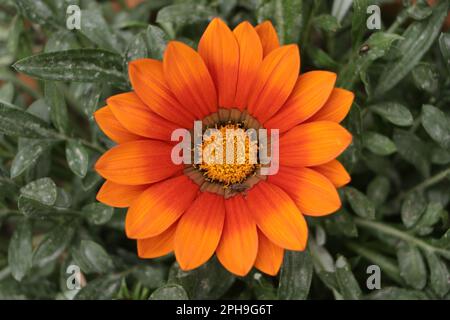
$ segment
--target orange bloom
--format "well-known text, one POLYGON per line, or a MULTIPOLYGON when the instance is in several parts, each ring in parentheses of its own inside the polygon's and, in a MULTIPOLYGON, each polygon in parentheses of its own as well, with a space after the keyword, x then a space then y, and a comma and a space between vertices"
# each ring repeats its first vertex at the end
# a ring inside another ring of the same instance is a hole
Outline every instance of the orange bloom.
POLYGON ((276 32, 269 21, 255 27, 245 21, 231 31, 222 20, 216 18, 208 26, 200 41, 197 52, 181 42, 173 41, 168 44, 162 61, 142 59, 129 63, 129 75, 134 91, 107 98, 107 105, 94 114, 100 129, 118 145, 102 155, 95 165, 96 171, 107 180, 98 192, 97 199, 105 204, 117 207, 129 207, 126 218, 126 233, 129 238, 137 240, 138 253, 141 258, 154 258, 173 252, 181 268, 186 271, 196 268, 210 259, 214 253, 225 268, 237 275, 244 276, 254 266, 262 272, 272 275, 277 274, 282 263, 284 249, 302 251, 307 246, 308 230, 304 216, 322 216, 335 212, 342 205, 336 189, 348 183, 351 179, 345 169, 335 158, 345 150, 352 140, 350 133, 338 124, 348 113, 354 97, 351 92, 334 87, 337 74, 325 71, 312 71, 300 75, 300 55, 297 45, 280 46, 276 32), (192 129, 195 120, 200 120, 209 127, 220 128, 231 127, 279 129, 279 171, 276 175, 264 176, 258 174, 259 166, 250 164, 178 165, 171 160, 172 143, 170 134, 177 128, 192 129))

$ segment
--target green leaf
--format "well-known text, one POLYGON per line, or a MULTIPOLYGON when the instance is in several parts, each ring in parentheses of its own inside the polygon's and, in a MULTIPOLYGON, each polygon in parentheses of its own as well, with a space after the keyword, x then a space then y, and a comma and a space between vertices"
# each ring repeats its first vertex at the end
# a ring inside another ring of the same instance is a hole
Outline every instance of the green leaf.
POLYGON ((334 16, 341 22, 346 15, 347 13, 350 9, 352 5, 353 0, 336 0, 334 1, 333 2, 332 11, 332 15, 334 16))
POLYGON ((131 40, 128 44, 126 49, 125 56, 127 61, 131 61, 148 57, 148 52, 144 33, 142 32, 141 32, 131 39, 131 40))
POLYGON ((57 135, 55 131, 51 130, 45 122, 39 118, 17 107, 12 107, 0 102, 0 133, 3 133, 7 135, 31 138, 57 138, 57 135))
POLYGON ((64 92, 63 88, 60 84, 46 80, 45 85, 45 99, 47 103, 50 107, 50 114, 53 125, 57 128, 59 132, 64 133, 68 133, 69 129, 69 120, 67 108, 64 96, 64 92))
POLYGON ((448 229, 442 237, 436 241, 435 240, 436 246, 443 248, 450 248, 450 229, 448 229))
POLYGON ((89 163, 89 156, 87 151, 85 147, 79 142, 75 140, 69 140, 66 144, 66 150, 65 148, 66 155, 66 159, 70 169, 77 175, 81 177, 85 176, 87 172, 89 163))
POLYGON ((423 105, 422 110, 422 124, 424 128, 430 136, 444 148, 450 150, 450 120, 444 112, 437 108, 431 105, 423 105))
POLYGON ((274 3, 275 8, 274 15, 274 20, 276 25, 277 31, 280 36, 280 40, 282 44, 296 43, 298 42, 303 21, 304 17, 303 0, 275 0, 274 3))
POLYGON ((361 73, 365 72, 371 65, 374 61, 386 55, 394 42, 403 38, 399 35, 383 32, 377 32, 372 34, 366 42, 361 46, 368 48, 367 52, 359 50, 355 52, 353 57, 350 59, 348 64, 344 66, 339 74, 337 85, 348 89, 352 89, 356 80, 361 76, 361 73))
POLYGON ((364 218, 371 219, 375 219, 375 206, 363 193, 356 189, 352 187, 346 187, 344 190, 346 197, 349 202, 351 207, 356 214, 364 218))
POLYGON ((56 226, 48 233, 39 245, 35 250, 33 256, 33 265, 41 267, 57 259, 65 250, 70 242, 71 242, 76 230, 74 221, 66 221, 66 222, 56 226))
POLYGON ((286 251, 281 269, 278 292, 279 299, 292 300, 305 300, 308 296, 313 274, 313 265, 311 256, 308 250, 300 252, 290 251, 286 251))
POLYGON ((363 136, 364 146, 372 152, 377 155, 386 156, 396 152, 396 147, 394 143, 387 137, 381 134, 374 132, 365 132, 363 136))
POLYGON ((440 31, 448 12, 448 1, 444 0, 439 2, 433 9, 433 12, 429 19, 422 21, 415 22, 409 26, 403 35, 404 40, 399 43, 398 50, 402 55, 400 59, 389 64, 385 68, 379 79, 378 85, 375 91, 375 95, 380 96, 394 87, 416 66, 434 42, 440 31))
POLYGON ((149 299, 150 300, 187 300, 188 296, 186 292, 183 288, 182 286, 174 284, 170 284, 159 288, 152 293, 149 299))
POLYGON ((27 112, 39 118, 45 122, 45 123, 50 124, 50 108, 48 104, 46 102, 44 98, 40 98, 32 103, 28 108, 26 111, 27 112))
POLYGON ((71 205, 71 197, 65 190, 61 188, 57 188, 57 196, 55 204, 54 202, 54 207, 59 208, 69 208, 71 205))
POLYGON ((439 37, 439 42, 440 50, 444 59, 445 63, 446 61, 447 68, 450 72, 450 33, 441 33, 441 35, 439 37))
POLYGON ((84 191, 91 191, 103 181, 103 179, 94 171, 88 171, 87 175, 85 177, 82 182, 82 187, 84 191))
POLYGON ((370 110, 392 123, 399 126, 408 126, 412 125, 414 120, 412 115, 408 108, 399 103, 391 102, 385 102, 383 103, 377 104, 369 106, 370 110))
POLYGON ((141 58, 151 58, 159 60, 163 59, 163 54, 165 50, 168 40, 167 34, 161 29, 157 26, 149 25, 146 31, 143 31, 135 36, 129 44, 125 55, 128 61, 132 61, 141 58))
POLYGON ((118 291, 120 287, 122 279, 121 275, 114 274, 110 274, 102 277, 97 278, 89 283, 79 291, 75 297, 75 300, 110 300, 114 298, 118 291))
POLYGON ((366 25, 367 17, 367 8, 369 5, 369 0, 354 0, 353 3, 352 27, 351 29, 352 41, 353 48, 356 48, 361 42, 365 32, 367 29, 366 25))
POLYGON ((411 228, 413 226, 417 223, 427 207, 426 200, 423 194, 418 192, 412 192, 406 195, 401 208, 401 216, 403 223, 407 228, 411 228))
POLYGON ((376 207, 378 207, 385 203, 390 191, 390 184, 389 179, 383 176, 377 176, 370 182, 367 188, 367 197, 373 202, 376 207))
POLYGON ((427 92, 431 94, 435 93, 439 88, 439 75, 434 65, 429 63, 420 63, 413 69, 412 74, 415 85, 420 89, 427 92))
POLYGON ((149 25, 146 31, 146 40, 148 55, 151 58, 161 60, 167 44, 168 38, 165 32, 157 26, 149 25))
POLYGON ((107 50, 121 52, 122 50, 122 44, 121 39, 117 37, 105 20, 100 10, 96 9, 91 9, 87 10, 81 10, 81 23, 80 28, 81 33, 85 36, 95 44, 102 48, 107 50))
POLYGON ((76 49, 49 53, 42 53, 19 60, 12 66, 18 71, 43 80, 62 81, 95 82, 105 82, 123 87, 126 81, 122 71, 122 58, 117 54, 99 49, 76 49))
POLYGON ((414 227, 413 231, 417 231, 420 233, 422 233, 437 223, 440 219, 442 215, 443 206, 442 203, 438 202, 430 202, 427 206, 425 212, 421 217, 420 219, 414 227))
POLYGON ((31 140, 27 142, 26 147, 20 148, 18 152, 15 156, 12 162, 11 167, 11 178, 19 177, 23 172, 31 166, 35 164, 40 156, 44 154, 52 145, 52 142, 44 140, 31 140))
POLYGON ((430 272, 430 286, 433 291, 440 297, 445 296, 450 289, 450 285, 449 281, 450 275, 449 271, 445 263, 435 254, 426 250, 424 253, 426 257, 430 272))
POLYGON ((28 217, 44 217, 54 213, 55 209, 50 206, 45 205, 38 201, 29 198, 22 195, 20 195, 17 202, 18 211, 28 217))
POLYGON ((414 134, 410 132, 402 130, 395 130, 394 133, 393 139, 399 153, 405 161, 409 162, 416 167, 416 168, 424 177, 428 177, 430 174, 430 164, 428 160, 428 155, 426 146, 421 139, 414 134))
POLYGON ((358 237, 358 231, 352 217, 349 213, 345 208, 341 208, 340 210, 333 214, 325 218, 325 225, 327 228, 328 233, 348 237, 358 237))
POLYGON ((78 49, 79 45, 77 41, 77 38, 75 33, 68 30, 59 30, 59 31, 52 33, 49 37, 45 46, 45 52, 53 52, 69 50, 74 49, 78 49))
POLYGON ((39 202, 45 205, 51 206, 56 203, 57 195, 57 189, 55 184, 52 179, 48 178, 42 178, 29 183, 20 189, 21 195, 28 198, 39 202))
POLYGON ((401 276, 405 281, 409 285, 413 288, 419 290, 423 289, 425 287, 427 280, 427 272, 425 264, 422 256, 418 248, 405 242, 401 242, 398 246, 397 251, 397 257, 401 276))
POLYGON ((24 26, 23 19, 18 15, 16 15, 11 22, 9 30, 9 33, 6 45, 7 45, 8 51, 14 58, 17 55, 19 48, 21 38, 23 35, 24 30, 24 26))
POLYGON ((269 20, 273 22, 277 31, 280 43, 283 44, 296 43, 299 39, 304 17, 303 1, 301 0, 269 0, 259 7, 256 13, 258 22, 262 22, 266 20, 269 20))
POLYGON ((260 272, 253 270, 249 275, 244 278, 244 280, 250 289, 250 295, 255 297, 259 300, 273 300, 277 299, 276 289, 273 283, 269 277, 264 275, 260 272))
POLYGON ((350 266, 344 256, 339 256, 336 262, 336 276, 340 291, 344 299, 353 300, 357 300, 361 299, 362 292, 351 270, 350 266))
POLYGON ((427 4, 418 2, 412 5, 407 8, 407 12, 410 17, 416 20, 422 20, 428 18, 432 13, 432 9, 427 4))
POLYGON ((428 298, 424 292, 395 287, 387 287, 377 290, 367 297, 371 300, 428 300, 428 298))
POLYGON ((196 300, 200 299, 217 299, 221 297, 225 294, 235 281, 235 277, 223 268, 217 261, 218 260, 214 258, 198 268, 191 271, 182 271, 176 262, 172 267, 169 277, 169 284, 180 284, 186 291, 190 299, 196 300))
POLYGON ((73 92, 74 98, 78 101, 80 101, 79 106, 84 115, 91 118, 98 105, 102 91, 102 85, 98 83, 71 83, 70 88, 71 92, 73 92))
POLYGON ((159 266, 151 265, 139 265, 132 273, 133 277, 135 278, 144 286, 151 289, 157 288, 163 286, 166 282, 167 277, 165 268, 159 266))
POLYGON ((72 256, 76 264, 87 274, 92 273, 96 273, 101 274, 110 272, 114 269, 114 265, 112 260, 106 251, 100 245, 93 241, 89 240, 82 240, 79 247, 72 251, 72 256))
POLYGON ((8 262, 11 273, 15 280, 20 282, 29 272, 32 266, 32 231, 30 222, 26 219, 21 219, 19 222, 17 227, 11 238, 9 245, 8 252, 8 262))
POLYGON ((20 212, 27 216, 32 217, 46 218, 47 216, 52 214, 57 213, 58 209, 66 209, 70 207, 71 203, 71 198, 63 189, 59 188, 56 189, 56 198, 53 204, 45 203, 42 202, 48 200, 53 199, 53 192, 52 188, 49 190, 41 191, 41 195, 36 195, 32 193, 28 195, 21 194, 18 199, 18 208, 20 212))
POLYGON ((333 259, 329 252, 322 246, 318 245, 312 237, 308 241, 308 247, 312 256, 315 273, 316 273, 324 284, 331 290, 338 290, 338 285, 335 273, 335 264, 333 259))
POLYGON ((16 0, 15 2, 21 14, 32 22, 42 25, 49 25, 54 27, 57 26, 57 23, 53 13, 45 1, 41 0, 16 0))
POLYGON ((100 225, 104 224, 110 220, 114 212, 114 208, 105 205, 101 203, 95 202, 97 203, 92 203, 84 207, 83 208, 82 212, 86 217, 89 222, 95 225, 100 225))
POLYGON ((316 27, 321 29, 327 32, 335 32, 341 28, 341 26, 336 17, 327 14, 323 14, 316 17, 315 17, 313 22, 316 27))
POLYGON ((338 69, 338 63, 326 52, 320 48, 310 46, 306 48, 306 49, 314 65, 320 68, 329 69, 338 69))
POLYGON ((450 150, 448 151, 436 146, 437 147, 433 147, 432 153, 431 156, 431 160, 433 164, 445 165, 449 163, 450 163, 450 150))
POLYGON ((156 22, 163 25, 169 24, 170 25, 175 25, 176 27, 180 27, 189 24, 193 24, 209 20, 216 16, 218 14, 211 7, 200 4, 188 3, 177 4, 166 6, 160 10, 159 10, 156 18, 156 22))

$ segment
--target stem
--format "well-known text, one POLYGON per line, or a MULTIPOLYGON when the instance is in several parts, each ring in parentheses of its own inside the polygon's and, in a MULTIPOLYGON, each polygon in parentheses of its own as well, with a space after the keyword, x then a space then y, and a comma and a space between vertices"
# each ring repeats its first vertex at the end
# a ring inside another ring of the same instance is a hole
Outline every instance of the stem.
MULTIPOLYGON (((450 176, 450 167, 429 178, 412 188, 407 191, 406 194, 416 191, 420 191, 440 182, 441 181, 445 179, 449 174, 450 176)), ((404 194, 403 196, 400 197, 404 197, 404 194)))
POLYGON ((400 26, 407 20, 408 16, 407 10, 405 8, 397 17, 393 24, 390 26, 386 32, 389 33, 395 33, 400 26))
POLYGON ((107 150, 102 147, 96 144, 83 139, 74 139, 63 134, 59 134, 58 137, 60 139, 66 141, 75 140, 87 147, 100 153, 103 153, 107 150))
POLYGON ((396 238, 413 244, 422 249, 430 252, 434 252, 444 256, 445 257, 450 257, 450 251, 443 249, 435 247, 422 240, 417 238, 406 231, 403 231, 394 227, 378 222, 364 219, 360 218, 354 218, 355 223, 359 226, 363 228, 374 230, 382 233, 396 238))
POLYGON ((103 153, 107 150, 102 147, 98 145, 85 140, 79 140, 80 143, 87 147, 100 153, 103 153))
POLYGON ((397 265, 388 258, 381 254, 373 250, 360 245, 354 242, 347 242, 346 246, 357 254, 365 258, 371 262, 379 266, 381 270, 393 280, 399 284, 404 286, 404 283, 400 275, 400 272, 397 265))
POLYGON ((2 209, 4 210, 0 210, 0 217, 3 216, 18 216, 18 215, 22 216, 24 214, 21 214, 18 210, 10 209, 2 209))
POLYGON ((321 3, 321 1, 315 1, 308 16, 308 19, 305 26, 304 32, 302 36, 302 43, 306 44, 308 41, 311 30, 313 19, 321 3))

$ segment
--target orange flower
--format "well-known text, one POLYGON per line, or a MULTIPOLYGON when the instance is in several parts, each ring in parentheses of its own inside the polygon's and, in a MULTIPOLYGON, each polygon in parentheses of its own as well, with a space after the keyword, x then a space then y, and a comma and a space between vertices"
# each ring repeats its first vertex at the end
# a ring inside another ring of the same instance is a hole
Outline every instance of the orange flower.
POLYGON ((334 87, 337 74, 325 71, 312 71, 300 75, 300 55, 297 45, 280 46, 275 29, 269 21, 255 27, 244 21, 232 31, 217 17, 209 25, 202 37, 197 51, 180 42, 173 41, 168 44, 162 61, 143 59, 130 62, 129 75, 134 91, 110 97, 106 106, 95 112, 95 118, 102 131, 118 144, 102 156, 96 163, 96 171, 107 180, 98 192, 97 199, 105 204, 117 207, 129 207, 126 218, 126 235, 132 239, 137 239, 138 253, 141 258, 154 258, 173 252, 182 270, 193 269, 205 263, 215 253, 224 267, 234 274, 244 276, 254 266, 263 272, 272 275, 276 275, 282 262, 284 250, 304 250, 307 242, 308 230, 304 216, 322 216, 335 212, 342 205, 336 189, 348 183, 351 179, 345 169, 335 158, 345 150, 352 140, 351 134, 338 124, 347 114, 354 98, 351 92, 334 87), (279 173, 265 177, 257 173, 260 167, 249 163, 230 165, 223 164, 177 165, 171 159, 172 148, 171 133, 178 128, 192 129, 195 120, 202 120, 204 124, 221 129, 233 127, 279 129, 279 173))

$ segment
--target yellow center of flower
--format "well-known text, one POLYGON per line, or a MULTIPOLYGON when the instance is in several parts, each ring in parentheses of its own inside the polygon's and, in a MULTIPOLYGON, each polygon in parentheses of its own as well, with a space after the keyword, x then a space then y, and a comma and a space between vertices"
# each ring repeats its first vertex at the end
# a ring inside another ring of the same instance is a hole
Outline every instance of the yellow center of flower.
POLYGON ((249 136, 241 127, 239 123, 235 124, 230 123, 219 126, 213 133, 205 132, 202 147, 202 163, 198 167, 209 181, 223 184, 224 188, 228 188, 231 185, 243 183, 248 177, 255 173, 258 166, 256 159, 257 147, 257 141, 249 136))

